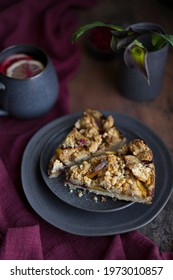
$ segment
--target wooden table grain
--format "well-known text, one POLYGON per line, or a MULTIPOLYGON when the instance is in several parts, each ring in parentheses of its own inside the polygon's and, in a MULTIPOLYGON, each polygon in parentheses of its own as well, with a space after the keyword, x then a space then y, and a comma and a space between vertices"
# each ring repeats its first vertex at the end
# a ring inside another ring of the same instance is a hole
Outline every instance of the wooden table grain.
MULTIPOLYGON (((169 47, 168 57, 166 65, 163 83, 160 94, 155 100, 144 102, 135 101, 124 98, 118 90, 116 85, 118 74, 118 69, 119 61, 116 57, 110 60, 99 59, 89 53, 86 47, 84 38, 76 45, 80 50, 80 64, 76 72, 69 82, 70 102, 70 112, 82 111, 87 108, 91 108, 101 110, 111 110, 126 114, 139 120, 150 128, 160 137, 167 147, 173 156, 173 47, 169 47)), ((162 4, 158 1, 151 0, 139 1, 135 0, 127 1, 113 1, 99 1, 90 9, 78 12, 78 26, 96 20, 112 20, 116 25, 126 22, 132 23, 137 22, 155 22, 163 26, 167 33, 173 33, 173 9, 162 4)), ((157 217, 147 225, 139 230, 146 235, 158 245, 161 251, 169 250, 173 252, 173 194, 168 203, 157 217)))

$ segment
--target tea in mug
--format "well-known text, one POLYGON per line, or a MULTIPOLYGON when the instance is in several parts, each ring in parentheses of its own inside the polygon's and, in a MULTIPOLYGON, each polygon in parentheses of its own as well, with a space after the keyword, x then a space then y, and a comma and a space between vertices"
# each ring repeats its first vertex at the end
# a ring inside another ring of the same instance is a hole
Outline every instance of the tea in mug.
POLYGON ((43 63, 29 55, 21 53, 22 54, 15 54, 10 56, 3 61, 0 65, 0 72, 5 75, 11 78, 22 79, 30 78, 35 76, 43 71, 44 67, 43 63))

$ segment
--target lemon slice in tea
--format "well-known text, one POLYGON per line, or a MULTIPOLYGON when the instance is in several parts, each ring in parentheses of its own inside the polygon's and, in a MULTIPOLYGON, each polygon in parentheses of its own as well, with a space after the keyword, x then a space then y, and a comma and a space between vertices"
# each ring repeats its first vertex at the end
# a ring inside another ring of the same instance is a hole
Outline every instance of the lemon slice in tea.
POLYGON ((12 78, 21 79, 30 78, 40 73, 44 68, 44 66, 40 61, 36 60, 32 60, 22 59, 14 63, 6 69, 6 74, 7 76, 12 78))
POLYGON ((0 62, 0 71, 2 74, 6 74, 6 69, 14 63, 18 61, 23 59, 28 60, 33 60, 33 58, 29 55, 21 53, 19 54, 14 54, 8 57, 3 61, 2 62, 1 64, 0 62))

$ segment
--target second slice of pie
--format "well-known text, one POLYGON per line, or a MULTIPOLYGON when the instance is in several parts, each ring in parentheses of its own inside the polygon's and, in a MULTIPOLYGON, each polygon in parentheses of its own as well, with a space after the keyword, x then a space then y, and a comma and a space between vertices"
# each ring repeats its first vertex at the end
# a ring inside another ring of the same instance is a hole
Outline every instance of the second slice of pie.
POLYGON ((140 139, 136 139, 128 144, 130 145, 124 145, 117 153, 113 152, 107 152, 106 154, 94 157, 89 160, 83 161, 81 164, 70 167, 66 174, 66 186, 68 186, 72 189, 82 189, 96 194, 97 195, 103 195, 122 200, 150 204, 154 195, 155 181, 155 170, 152 151, 144 141, 140 139))

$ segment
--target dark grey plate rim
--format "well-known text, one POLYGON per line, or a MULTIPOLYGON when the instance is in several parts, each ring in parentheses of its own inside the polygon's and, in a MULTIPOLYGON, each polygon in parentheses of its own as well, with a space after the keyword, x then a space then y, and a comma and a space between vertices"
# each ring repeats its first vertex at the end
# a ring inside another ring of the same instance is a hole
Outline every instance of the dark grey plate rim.
POLYGON ((78 209, 65 203, 54 195, 48 188, 42 178, 39 165, 40 155, 44 146, 51 137, 52 133, 56 131, 57 127, 63 123, 64 127, 70 121, 68 120, 75 122, 76 119, 81 116, 81 113, 76 113, 64 116, 49 123, 42 128, 32 137, 27 146, 23 155, 21 170, 21 176, 24 193, 30 205, 39 216, 49 223, 67 232, 79 235, 88 236, 100 236, 109 235, 127 232, 138 229, 152 221, 160 212, 164 207, 168 201, 172 192, 172 177, 173 165, 171 156, 167 148, 161 139, 149 128, 137 120, 125 115, 111 111, 103 113, 113 115, 117 123, 125 122, 125 125, 133 130, 138 130, 138 135, 146 141, 153 150, 157 176, 156 179, 156 193, 152 205, 146 205, 134 203, 131 207, 126 208, 120 211, 116 211, 105 213, 90 212, 88 211, 78 209))

